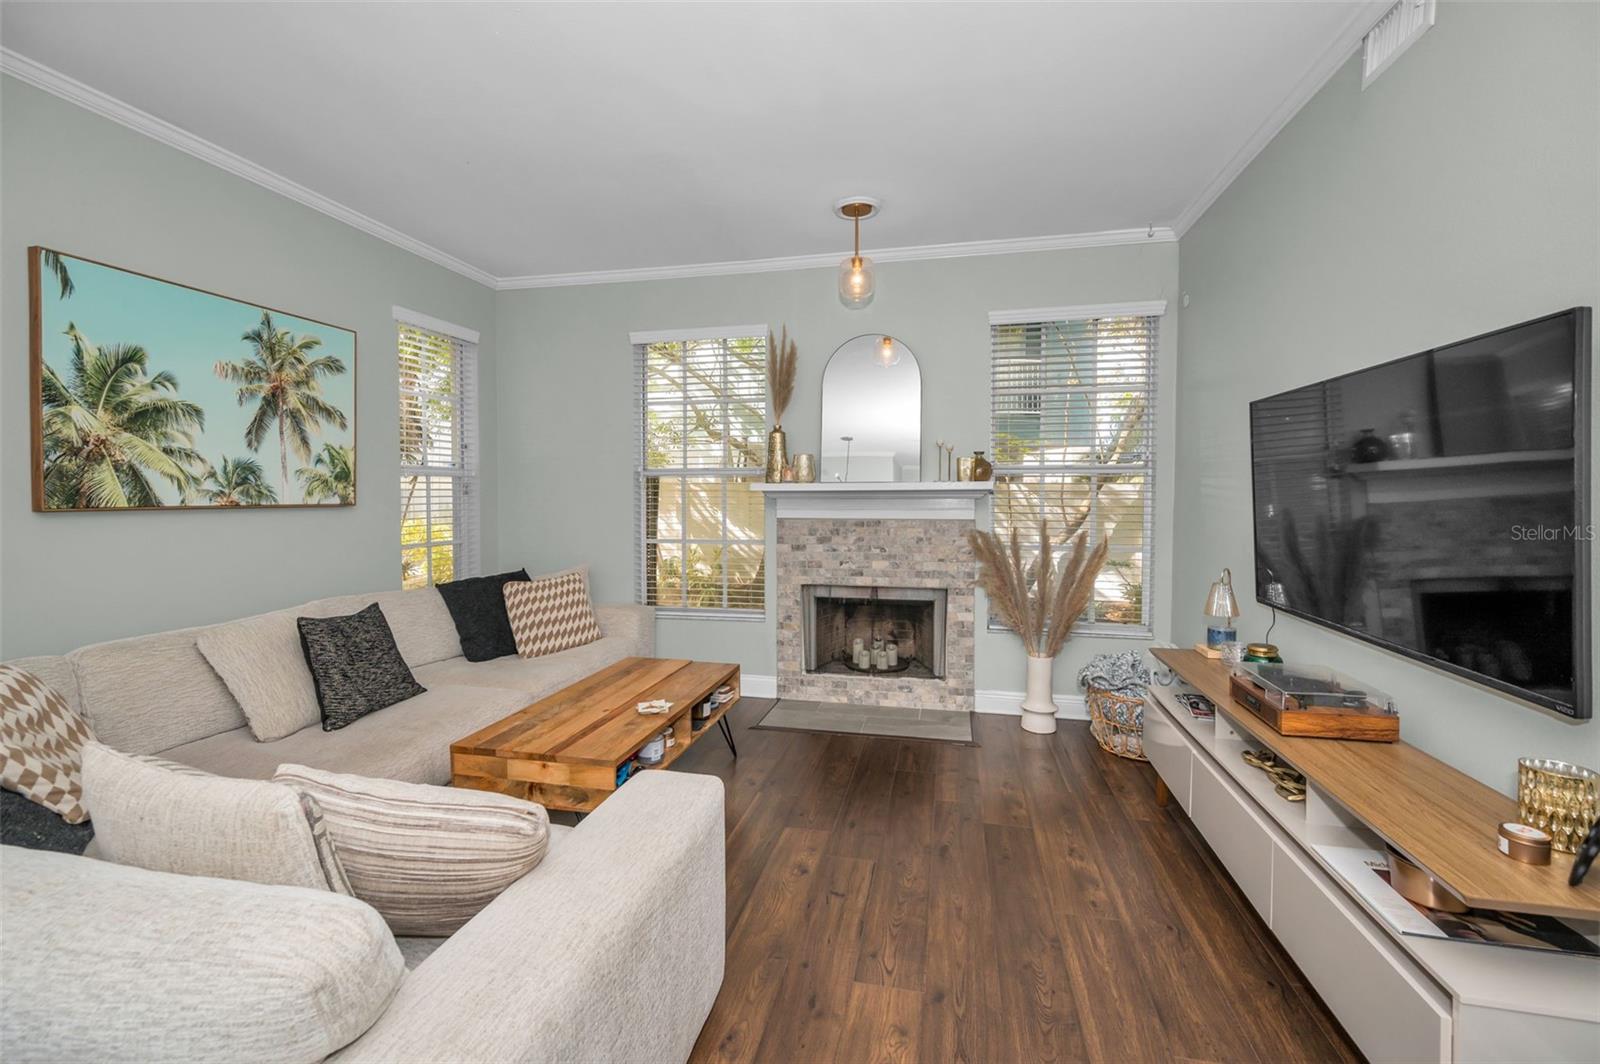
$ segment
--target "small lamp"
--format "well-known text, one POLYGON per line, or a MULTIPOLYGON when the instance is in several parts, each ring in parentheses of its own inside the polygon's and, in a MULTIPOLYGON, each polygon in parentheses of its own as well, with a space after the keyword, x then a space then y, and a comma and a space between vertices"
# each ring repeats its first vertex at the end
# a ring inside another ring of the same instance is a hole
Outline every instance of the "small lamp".
POLYGON ((1237 635, 1232 620, 1240 615, 1231 580, 1231 571, 1224 567, 1217 581, 1212 583, 1206 602, 1205 613, 1207 620, 1206 646, 1214 650, 1223 644, 1236 641, 1237 635))

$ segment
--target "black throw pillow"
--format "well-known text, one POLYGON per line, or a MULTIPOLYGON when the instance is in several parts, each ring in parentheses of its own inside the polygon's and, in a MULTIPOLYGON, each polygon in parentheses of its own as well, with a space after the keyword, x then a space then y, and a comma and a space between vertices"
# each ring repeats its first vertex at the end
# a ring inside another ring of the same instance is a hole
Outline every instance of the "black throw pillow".
POLYGON ((517 653, 517 648, 508 617, 502 586, 509 582, 530 580, 526 570, 520 570, 489 576, 469 578, 436 585, 448 608, 458 633, 464 657, 469 661, 485 661, 517 653))
POLYGON ((424 693, 399 652, 391 630, 377 602, 352 615, 322 618, 297 617, 303 653, 313 677, 324 731, 338 730, 370 713, 424 693))

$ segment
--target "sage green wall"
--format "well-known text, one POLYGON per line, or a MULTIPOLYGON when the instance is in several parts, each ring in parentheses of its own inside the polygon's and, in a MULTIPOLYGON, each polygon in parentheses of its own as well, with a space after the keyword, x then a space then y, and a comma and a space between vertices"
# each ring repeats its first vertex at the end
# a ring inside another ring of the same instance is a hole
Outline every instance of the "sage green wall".
MULTIPOLYGON (((484 394, 495 394, 491 290, 255 185, 11 78, 0 78, 0 348, 0 452, 5 458, 0 490, 0 658, 65 651, 87 642, 233 618, 333 594, 399 586, 396 355, 391 307, 396 304, 483 331, 484 394), (27 465, 29 436, 26 249, 35 243, 353 328, 358 334, 358 504, 352 508, 318 510, 33 514, 27 465)), ((493 494, 485 502, 486 558, 494 558, 493 494)), ((485 403, 485 439, 493 439, 493 406, 485 403)), ((488 449, 486 480, 492 483, 494 452, 488 449)))
MULTIPOLYGON (((1358 59, 1352 59, 1255 160, 1181 241, 1181 280, 1189 296, 1180 343, 1175 568, 1171 585, 1179 644, 1198 637, 1206 586, 1223 565, 1240 575, 1253 573, 1247 403, 1255 398, 1568 307, 1600 304, 1600 9, 1593 4, 1440 4, 1437 25, 1363 93, 1358 59)), ((1552 756, 1600 767, 1600 722, 1576 723, 1295 618, 1283 618, 1273 637, 1288 657, 1341 667, 1396 696, 1405 738, 1494 787, 1511 792, 1518 755, 1552 756)), ((1241 635, 1260 639, 1268 612, 1249 600, 1240 621, 1241 635)), ((1241 597, 1254 600, 1248 574, 1241 597)))
MULTIPOLYGON (((820 429, 820 378, 825 362, 839 343, 862 333, 889 333, 904 341, 918 358, 923 375, 924 468, 933 469, 933 439, 952 439, 964 452, 987 447, 989 428, 989 310, 1167 298, 1170 311, 1161 326, 1159 447, 1157 528, 1169 523, 1172 455, 1173 361, 1176 350, 1177 246, 1169 243, 884 264, 878 266, 878 297, 867 309, 852 312, 839 305, 831 269, 501 292, 496 299, 496 332, 500 347, 500 561, 507 567, 526 564, 532 572, 585 562, 592 567, 594 592, 601 601, 629 601, 635 593, 634 473, 636 457, 632 331, 764 323, 787 326, 798 343, 801 361, 797 394, 785 419, 791 450, 817 452, 820 429)), ((775 624, 771 609, 763 623, 663 619, 657 628, 662 653, 739 662, 751 674, 774 674, 775 624)), ((1025 658, 1016 639, 979 628, 977 644, 978 689, 1022 691, 1025 658)), ((1070 645, 1057 669, 1057 691, 1073 692, 1075 667, 1093 651, 1143 645, 1120 639, 1080 639, 1070 645)), ((1159 537, 1151 579, 1158 636, 1168 628, 1168 607, 1169 539, 1159 537)), ((768 515, 768 544, 773 542, 773 519, 768 515)))

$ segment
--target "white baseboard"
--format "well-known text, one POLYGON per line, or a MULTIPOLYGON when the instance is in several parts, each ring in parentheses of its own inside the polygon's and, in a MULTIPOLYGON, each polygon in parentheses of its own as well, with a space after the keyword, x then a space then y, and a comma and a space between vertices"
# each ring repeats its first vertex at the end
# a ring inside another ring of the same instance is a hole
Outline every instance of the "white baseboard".
POLYGON ((742 695, 751 697, 770 698, 777 697, 776 675, 760 675, 741 672, 740 689, 742 695))
MULTIPOLYGON (((1019 691, 991 690, 980 690, 975 691, 975 711, 980 713, 1015 716, 1021 716, 1021 703, 1026 693, 1019 691)), ((1057 719, 1088 720, 1089 716, 1086 701, 1082 695, 1075 694, 1055 693, 1053 697, 1058 707, 1057 719)))

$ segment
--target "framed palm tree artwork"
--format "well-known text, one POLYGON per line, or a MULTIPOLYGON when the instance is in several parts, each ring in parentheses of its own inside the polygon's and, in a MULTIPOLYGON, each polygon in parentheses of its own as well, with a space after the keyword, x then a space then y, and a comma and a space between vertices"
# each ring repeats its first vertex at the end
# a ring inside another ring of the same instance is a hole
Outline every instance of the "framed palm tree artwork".
POLYGON ((265 508, 354 505, 356 497, 355 427, 357 338, 354 331, 42 247, 29 249, 33 508, 38 511, 265 508))

